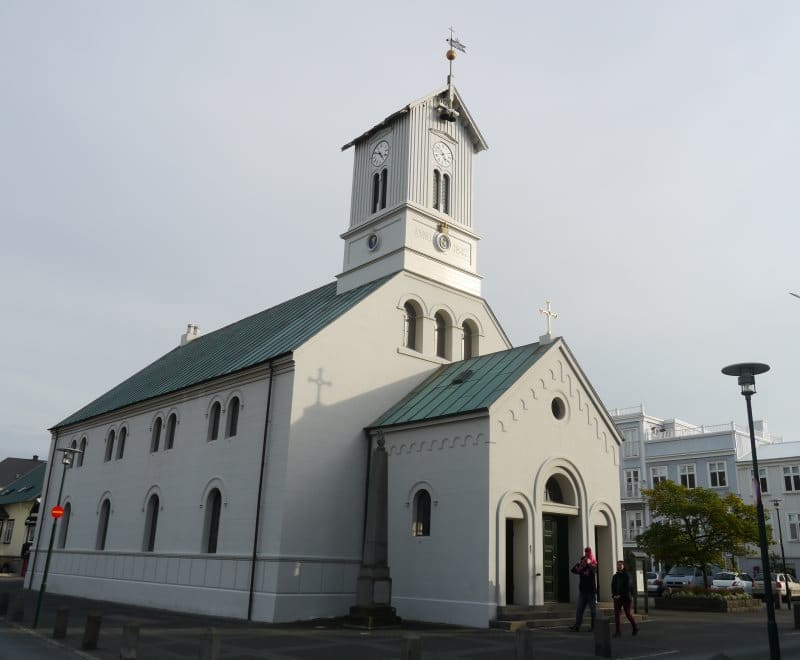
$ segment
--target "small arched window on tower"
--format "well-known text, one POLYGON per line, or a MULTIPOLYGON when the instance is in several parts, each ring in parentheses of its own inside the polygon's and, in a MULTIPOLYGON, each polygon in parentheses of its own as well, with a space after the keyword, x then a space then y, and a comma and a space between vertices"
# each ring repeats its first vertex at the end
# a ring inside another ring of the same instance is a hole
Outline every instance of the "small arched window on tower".
POLYGON ((477 355, 477 331, 474 325, 471 321, 465 321, 462 325, 463 359, 469 359, 477 355))
POLYGON ((238 397, 233 397, 228 405, 227 416, 226 437, 232 437, 237 435, 238 429, 238 424, 240 409, 240 401, 238 397))
POLYGON ((84 463, 85 458, 87 449, 87 439, 85 436, 81 439, 79 448, 81 452, 78 454, 76 463, 78 467, 82 467, 84 463))
POLYGON ((123 426, 120 430, 118 441, 117 454, 115 459, 120 460, 124 457, 125 446, 127 437, 127 427, 123 426))
POLYGON ((157 452, 159 448, 163 423, 161 417, 157 417, 153 425, 150 451, 153 453, 157 452))
POLYGON ((372 188, 372 197, 371 212, 376 213, 379 207, 380 187, 380 176, 377 172, 373 175, 372 188))
POLYGON ((98 528, 97 533, 95 550, 105 550, 107 535, 110 513, 110 501, 107 497, 101 505, 98 523, 98 528))
POLYGON ((219 438, 219 433, 221 410, 221 404, 217 401, 212 406, 209 417, 208 442, 213 441, 219 438))
POLYGON ((174 444, 177 421, 177 417, 175 413, 172 413, 169 417, 167 423, 165 441, 165 450, 173 449, 174 444))
POLYGON ((414 500, 412 530, 413 536, 430 536, 431 510, 431 498, 429 492, 424 489, 420 489, 416 494, 414 500))
POLYGON ((432 194, 433 204, 433 208, 438 210, 440 209, 441 189, 441 174, 438 169, 434 169, 433 174, 433 187, 432 194))
POLYGON ((386 168, 381 171, 380 178, 380 187, 381 191, 380 198, 380 208, 382 209, 386 208, 387 194, 387 188, 388 172, 386 168))
POLYGON ((404 346, 409 349, 414 350, 418 350, 418 342, 417 340, 419 311, 413 302, 407 301, 404 306, 404 346))
POLYGON ((443 312, 437 312, 434 317, 435 325, 434 335, 435 347, 435 354, 441 358, 448 358, 448 320, 443 312))
POLYGON ((112 460, 115 440, 115 432, 113 429, 109 431, 106 441, 106 445, 104 461, 108 462, 112 460))
POLYGON ((443 213, 448 214, 450 213, 450 174, 443 174, 442 179, 442 200, 441 209, 443 213))
POLYGON ((145 524, 145 530, 143 542, 143 552, 152 552, 154 551, 157 528, 159 511, 159 498, 157 494, 153 494, 148 501, 145 524))
POLYGON ((204 537, 204 551, 208 553, 216 553, 217 551, 219 526, 220 522, 221 504, 221 495, 219 490, 214 487, 209 494, 206 501, 205 512, 204 537))

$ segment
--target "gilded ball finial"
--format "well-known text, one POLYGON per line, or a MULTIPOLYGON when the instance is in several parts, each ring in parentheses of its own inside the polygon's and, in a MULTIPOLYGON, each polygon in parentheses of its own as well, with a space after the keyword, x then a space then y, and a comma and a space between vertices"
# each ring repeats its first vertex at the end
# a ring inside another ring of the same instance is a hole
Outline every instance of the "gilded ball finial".
POLYGON ((449 49, 446 54, 446 58, 451 61, 453 61, 456 57, 456 53, 454 49, 449 49))

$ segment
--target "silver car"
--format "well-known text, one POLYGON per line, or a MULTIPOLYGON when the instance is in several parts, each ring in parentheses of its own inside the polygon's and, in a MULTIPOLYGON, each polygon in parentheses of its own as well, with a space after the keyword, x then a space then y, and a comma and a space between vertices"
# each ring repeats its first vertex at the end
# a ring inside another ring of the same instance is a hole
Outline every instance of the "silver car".
POLYGON ((752 577, 745 573, 739 574, 732 572, 723 572, 715 573, 713 577, 713 583, 711 588, 716 589, 742 589, 745 593, 752 594, 753 588, 753 581, 752 577))
POLYGON ((673 566, 668 572, 664 578, 664 590, 679 590, 684 588, 693 586, 704 587, 703 573, 701 569, 689 566, 673 566))

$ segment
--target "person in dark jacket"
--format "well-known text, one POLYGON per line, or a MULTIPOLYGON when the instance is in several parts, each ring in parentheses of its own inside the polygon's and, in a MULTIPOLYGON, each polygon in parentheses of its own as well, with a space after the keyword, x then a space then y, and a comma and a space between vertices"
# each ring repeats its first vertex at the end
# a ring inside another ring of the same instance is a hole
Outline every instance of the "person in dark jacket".
POLYGON ((638 635, 638 626, 631 612, 631 605, 632 583, 630 576, 625 570, 625 562, 620 559, 617 563, 617 571, 612 578, 611 585, 611 590, 613 598, 615 618, 615 632, 614 637, 620 637, 621 610, 624 609, 625 614, 632 626, 632 635, 638 635))
POLYGON ((571 631, 579 632, 586 606, 590 607, 591 623, 589 630, 591 632, 594 627, 596 616, 597 588, 597 561, 593 555, 591 547, 585 547, 584 556, 572 567, 571 572, 579 575, 579 593, 576 614, 575 626, 570 626, 571 631))

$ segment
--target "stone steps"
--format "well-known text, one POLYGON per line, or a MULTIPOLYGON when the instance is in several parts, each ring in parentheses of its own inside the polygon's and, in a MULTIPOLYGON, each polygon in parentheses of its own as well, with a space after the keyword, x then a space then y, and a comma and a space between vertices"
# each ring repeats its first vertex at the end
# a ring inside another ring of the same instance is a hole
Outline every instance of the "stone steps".
MULTIPOLYGON (((575 618, 575 604, 569 603, 552 603, 539 606, 521 606, 517 605, 498 607, 497 617, 489 622, 489 627, 492 628, 513 631, 523 628, 550 628, 567 627, 574 624, 575 618)), ((597 615, 613 619, 614 614, 613 603, 607 602, 602 602, 597 605, 597 615)), ((582 629, 587 630, 590 617, 588 609, 584 614, 584 622, 582 629)), ((636 618, 645 618, 642 612, 636 618)))

